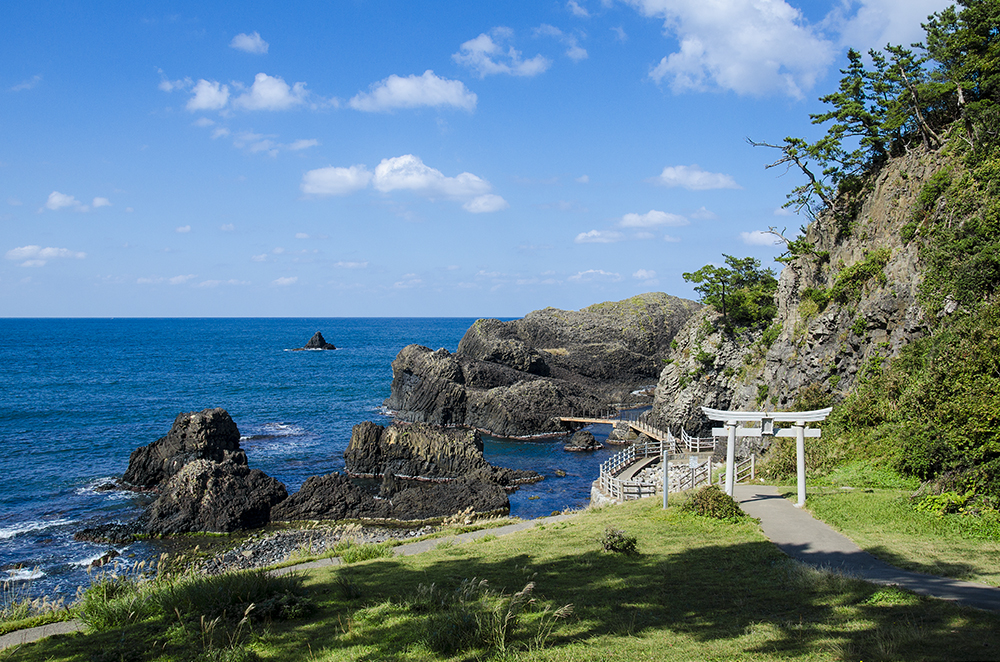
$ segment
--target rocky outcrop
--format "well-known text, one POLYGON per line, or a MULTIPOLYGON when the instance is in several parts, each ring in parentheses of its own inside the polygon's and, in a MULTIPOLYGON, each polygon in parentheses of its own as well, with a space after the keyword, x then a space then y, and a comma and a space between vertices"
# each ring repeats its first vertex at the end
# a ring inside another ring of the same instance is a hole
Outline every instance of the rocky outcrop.
POLYGON ((586 430, 579 430, 573 434, 569 440, 564 444, 564 450, 574 452, 583 452, 599 450, 603 447, 596 439, 592 433, 586 430))
POLYGON ((919 150, 894 160, 880 172, 849 228, 824 212, 806 228, 805 239, 813 244, 815 253, 798 257, 781 271, 776 297, 778 313, 770 333, 724 334, 717 311, 706 309, 691 317, 676 338, 677 344, 659 378, 652 416, 662 426, 705 434, 711 426, 700 411, 701 406, 735 410, 788 409, 801 397, 803 402, 836 401, 849 391, 866 363, 896 356, 902 347, 926 333, 927 325, 916 296, 922 270, 916 242, 906 243, 903 228, 912 221, 914 205, 925 183, 949 161, 944 154, 919 150), (838 289, 841 296, 823 300, 838 289))
POLYGON ((231 462, 216 462, 200 459, 187 464, 162 487, 160 497, 148 508, 146 528, 148 533, 167 534, 198 532, 230 532, 263 526, 269 522, 271 508, 288 497, 283 484, 259 470, 231 462))
POLYGON ((128 467, 122 479, 127 484, 142 488, 154 488, 178 473, 186 464, 198 460, 206 460, 214 462, 228 462, 239 465, 247 465, 247 459, 239 444, 240 434, 236 424, 225 409, 217 408, 178 414, 168 434, 149 445, 138 448, 131 454, 128 467))
POLYGON ((336 348, 333 344, 326 342, 326 341, 321 332, 317 331, 309 340, 304 347, 295 349, 292 351, 321 350, 335 350, 336 348))
POLYGON ((346 476, 336 473, 309 478, 300 490, 272 510, 271 517, 274 521, 365 519, 424 520, 449 516, 459 512, 495 515, 508 514, 510 501, 502 487, 490 481, 488 472, 479 471, 449 482, 416 484, 411 481, 389 479, 383 483, 380 493, 376 495, 356 485, 346 476))
POLYGON ((354 426, 350 442, 344 454, 347 474, 359 477, 381 477, 387 475, 405 479, 428 480, 452 480, 475 475, 488 482, 510 488, 523 483, 541 480, 540 475, 532 471, 510 469, 492 466, 484 459, 482 439, 478 431, 466 429, 448 429, 422 424, 394 424, 385 428, 369 421, 354 426))
POLYGON ((404 347, 393 362, 391 394, 384 404, 400 419, 446 426, 465 426, 508 437, 565 432, 565 427, 556 417, 577 413, 593 413, 612 403, 641 402, 635 391, 651 384, 656 379, 675 333, 701 305, 661 293, 648 293, 623 301, 598 304, 575 312, 549 308, 530 313, 522 319, 506 322, 493 319, 479 319, 465 334, 454 354, 417 345, 404 347))

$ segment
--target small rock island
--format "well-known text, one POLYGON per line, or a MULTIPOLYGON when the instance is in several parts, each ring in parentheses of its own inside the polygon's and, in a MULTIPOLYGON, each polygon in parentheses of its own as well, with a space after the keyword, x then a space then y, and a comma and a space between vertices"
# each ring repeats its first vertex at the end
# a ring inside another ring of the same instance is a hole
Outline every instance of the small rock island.
POLYGON ((336 349, 335 345, 327 342, 321 332, 317 331, 309 340, 304 347, 294 349, 291 351, 323 350, 334 350, 336 349))

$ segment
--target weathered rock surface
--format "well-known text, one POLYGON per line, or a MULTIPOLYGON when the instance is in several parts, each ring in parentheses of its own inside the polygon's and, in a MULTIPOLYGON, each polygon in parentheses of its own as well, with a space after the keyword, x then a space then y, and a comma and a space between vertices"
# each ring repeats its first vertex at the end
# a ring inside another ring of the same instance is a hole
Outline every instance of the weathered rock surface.
POLYGON ((317 350, 334 350, 337 348, 332 344, 327 342, 321 332, 317 331, 310 339, 303 348, 297 348, 292 351, 317 350))
POLYGON ((287 497, 287 492, 283 484, 259 470, 231 462, 217 462, 199 459, 185 465, 162 487, 160 497, 148 508, 146 528, 148 533, 167 534, 194 532, 230 532, 263 526, 268 523, 271 509, 287 497))
POLYGON ((616 422, 613 427, 607 438, 607 442, 613 444, 628 444, 638 439, 638 434, 627 422, 616 422))
POLYGON ((653 418, 659 425, 705 435, 711 426, 700 410, 701 406, 733 410, 789 409, 805 388, 836 401, 854 385, 862 365, 876 357, 893 358, 902 347, 926 333, 927 326, 916 296, 922 270, 916 242, 904 243, 901 230, 912 218, 914 205, 925 183, 947 163, 947 155, 918 149, 883 168, 846 236, 831 215, 823 213, 807 227, 805 238, 814 244, 816 254, 798 257, 781 271, 776 298, 780 332, 768 347, 759 332, 732 336, 722 333, 718 312, 708 307, 691 317, 676 337, 677 345, 661 374, 654 399, 653 418), (860 286, 860 291, 845 302, 830 301, 824 309, 804 293, 809 289, 828 291, 845 269, 860 263, 879 248, 890 252, 885 266, 860 286))
POLYGON ((411 481, 388 479, 392 489, 386 490, 385 482, 378 496, 354 484, 349 477, 336 473, 309 478, 298 492, 271 510, 272 521, 371 519, 422 520, 449 516, 459 512, 496 515, 509 513, 509 500, 504 488, 490 480, 490 474, 484 469, 457 479, 442 483, 428 483, 416 484, 411 481))
POLYGON ((130 485, 143 488, 156 487, 180 471, 186 464, 198 460, 208 460, 214 462, 229 462, 240 465, 247 465, 247 459, 239 444, 240 434, 236 424, 225 409, 217 408, 178 414, 168 434, 149 445, 138 448, 131 454, 128 467, 122 480, 130 485))
POLYGON ((536 472, 491 466, 483 457, 483 444, 479 431, 466 429, 448 429, 422 424, 396 424, 384 427, 368 421, 354 426, 350 442, 344 454, 347 474, 363 477, 380 477, 388 475, 406 479, 437 480, 455 479, 476 475, 486 481, 506 487, 542 479, 536 472))
POLYGON ((579 430, 573 434, 571 438, 564 444, 564 450, 575 452, 582 452, 599 450, 603 447, 596 439, 592 433, 586 430, 579 430))
POLYGON ((648 293, 623 301, 598 304, 574 312, 549 308, 530 313, 522 319, 507 322, 481 318, 467 331, 454 354, 417 345, 405 346, 394 359, 391 394, 384 404, 403 420, 477 428, 498 436, 522 436, 566 431, 557 416, 598 411, 609 403, 640 402, 632 392, 650 385, 659 372, 674 335, 700 304, 661 293, 648 293))

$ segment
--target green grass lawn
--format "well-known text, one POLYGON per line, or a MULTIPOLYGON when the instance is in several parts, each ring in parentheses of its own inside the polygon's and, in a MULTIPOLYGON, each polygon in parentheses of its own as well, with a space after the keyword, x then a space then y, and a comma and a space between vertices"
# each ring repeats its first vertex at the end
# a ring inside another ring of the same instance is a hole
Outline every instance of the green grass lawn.
POLYGON ((159 617, 97 633, 63 636, 0 653, 0 661, 12 660, 316 660, 462 660, 485 659, 538 660, 855 660, 1000 659, 1000 616, 808 569, 788 559, 765 539, 754 522, 728 523, 661 508, 656 498, 582 513, 569 521, 466 544, 445 546, 418 556, 383 558, 307 572, 303 589, 316 605, 313 613, 291 620, 237 625, 240 614, 231 614, 206 630, 206 620, 193 613, 159 617), (605 553, 598 540, 609 526, 638 538, 637 555, 605 553), (572 604, 572 615, 555 619, 555 611, 572 604), (529 583, 535 584, 530 595, 522 592, 529 583))
POLYGON ((900 568, 1000 586, 1000 537, 995 525, 977 518, 917 511, 909 500, 912 490, 870 488, 847 490, 822 486, 809 489, 806 507, 814 515, 853 540, 857 545, 876 556, 900 568))

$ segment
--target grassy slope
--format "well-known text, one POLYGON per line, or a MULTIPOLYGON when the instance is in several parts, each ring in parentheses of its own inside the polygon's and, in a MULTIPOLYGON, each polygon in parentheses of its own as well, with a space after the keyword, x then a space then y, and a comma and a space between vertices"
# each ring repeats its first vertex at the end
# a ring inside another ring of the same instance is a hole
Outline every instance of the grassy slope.
MULTIPOLYGON (((538 609, 574 604, 574 616, 558 622, 544 650, 527 651, 540 613, 528 614, 523 628, 514 633, 512 659, 574 660, 709 659, 980 659, 1000 656, 1000 615, 972 610, 809 570, 788 560, 767 541, 754 523, 732 524, 660 509, 654 499, 584 513, 568 522, 498 538, 440 549, 419 556, 384 559, 310 572, 306 583, 320 609, 307 618, 273 624, 251 647, 265 660, 366 660, 477 659, 491 654, 487 648, 473 648, 450 658, 431 652, 426 642, 431 613, 411 606, 419 585, 432 583, 449 590, 473 576, 511 594, 533 580, 538 609), (640 555, 626 557, 603 552, 595 539, 610 525, 638 537, 640 555), (341 587, 346 583, 357 589, 359 597, 349 599, 341 587)), ((53 638, 15 651, 0 651, 0 660, 51 660, 190 659, 194 652, 172 649, 164 627, 148 622, 140 626, 97 634, 53 638)))

